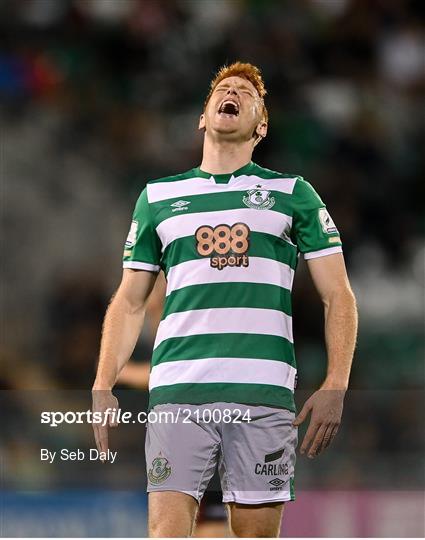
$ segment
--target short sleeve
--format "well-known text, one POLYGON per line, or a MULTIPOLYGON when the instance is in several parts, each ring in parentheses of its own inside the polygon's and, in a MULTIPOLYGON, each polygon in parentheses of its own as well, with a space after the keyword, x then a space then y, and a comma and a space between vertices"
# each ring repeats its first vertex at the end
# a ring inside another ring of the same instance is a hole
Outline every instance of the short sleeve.
POLYGON ((142 192, 136 204, 129 232, 125 244, 123 260, 123 267, 128 268, 159 272, 160 268, 161 249, 161 245, 152 220, 151 213, 147 196, 146 187, 142 192))
POLYGON ((303 179, 299 178, 295 185, 293 193, 293 220, 291 237, 301 253, 303 253, 305 259, 310 259, 342 252, 342 244, 339 232, 329 213, 320 197, 311 185, 303 179))

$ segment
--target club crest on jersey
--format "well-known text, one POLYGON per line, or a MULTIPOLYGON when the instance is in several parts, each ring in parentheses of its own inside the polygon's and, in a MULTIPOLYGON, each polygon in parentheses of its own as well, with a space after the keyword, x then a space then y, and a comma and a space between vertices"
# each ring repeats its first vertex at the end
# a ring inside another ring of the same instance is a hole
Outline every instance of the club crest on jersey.
POLYGON ((265 189, 261 189, 262 187, 261 185, 257 185, 256 188, 248 190, 247 193, 243 198, 243 203, 248 207, 260 210, 264 210, 269 209, 273 207, 275 203, 275 199, 271 195, 271 191, 265 189))

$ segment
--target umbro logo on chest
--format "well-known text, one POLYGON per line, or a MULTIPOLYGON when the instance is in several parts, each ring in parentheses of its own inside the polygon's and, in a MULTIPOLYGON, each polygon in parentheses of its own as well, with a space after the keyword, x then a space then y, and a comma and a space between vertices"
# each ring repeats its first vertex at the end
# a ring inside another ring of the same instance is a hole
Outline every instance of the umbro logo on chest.
POLYGON ((189 201, 181 200, 179 200, 169 205, 172 207, 172 212, 189 210, 188 209, 188 205, 192 203, 189 201))

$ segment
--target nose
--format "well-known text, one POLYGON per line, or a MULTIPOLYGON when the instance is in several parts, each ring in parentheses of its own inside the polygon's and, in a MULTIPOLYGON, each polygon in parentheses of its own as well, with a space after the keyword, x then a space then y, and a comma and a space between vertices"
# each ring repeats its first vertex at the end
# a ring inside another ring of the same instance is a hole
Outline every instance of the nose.
POLYGON ((238 91, 237 91, 236 87, 230 87, 227 92, 227 95, 236 95, 236 96, 238 95, 238 91))

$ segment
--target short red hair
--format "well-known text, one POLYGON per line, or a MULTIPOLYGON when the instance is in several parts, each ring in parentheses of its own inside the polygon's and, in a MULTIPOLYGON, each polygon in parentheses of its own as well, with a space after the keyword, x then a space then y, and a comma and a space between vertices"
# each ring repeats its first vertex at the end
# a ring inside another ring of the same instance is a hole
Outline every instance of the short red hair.
POLYGON ((224 65, 218 72, 210 84, 210 89, 204 104, 204 109, 205 109, 213 92, 218 84, 223 80, 227 78, 236 76, 247 80, 255 87, 262 101, 262 111, 265 122, 268 122, 268 112, 264 103, 264 97, 267 93, 260 69, 257 67, 249 63, 243 63, 239 61, 228 66, 224 65))

